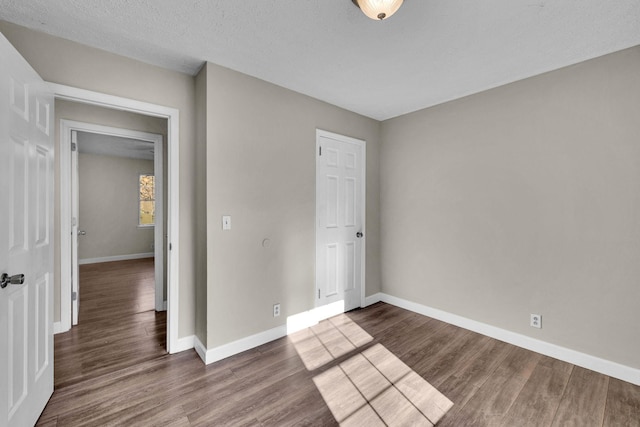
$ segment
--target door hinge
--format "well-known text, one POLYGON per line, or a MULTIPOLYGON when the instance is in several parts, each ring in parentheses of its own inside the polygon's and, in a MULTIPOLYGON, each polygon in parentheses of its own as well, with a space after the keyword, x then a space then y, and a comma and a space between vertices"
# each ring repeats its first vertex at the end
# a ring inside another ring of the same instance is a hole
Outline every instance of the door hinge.
POLYGON ((72 301, 76 301, 77 299, 77 292, 73 291, 72 294, 72 301))
POLYGON ((76 143, 71 143, 71 151, 74 152, 76 151, 77 147, 76 143))
POLYGON ((169 243, 169 250, 172 250, 172 245, 173 244, 169 243))
POLYGON ((320 299, 320 289, 318 289, 318 299, 320 299))
POLYGON ((319 156, 323 155, 322 154, 322 148, 320 145, 319 150, 319 156))

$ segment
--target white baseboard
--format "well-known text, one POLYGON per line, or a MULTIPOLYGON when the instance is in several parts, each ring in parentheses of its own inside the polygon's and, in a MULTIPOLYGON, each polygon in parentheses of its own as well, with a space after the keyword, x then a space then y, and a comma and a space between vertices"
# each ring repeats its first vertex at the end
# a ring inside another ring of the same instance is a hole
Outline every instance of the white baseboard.
POLYGON ((308 311, 288 316, 286 325, 282 325, 217 347, 208 350, 196 337, 195 342, 195 348, 206 365, 223 359, 283 337, 298 331, 312 326, 325 319, 344 312, 344 302, 340 301, 324 306, 315 308, 308 311))
POLYGON ((205 364, 207 364, 206 358, 207 356, 207 352, 206 345, 205 347, 196 335, 194 338, 194 348, 197 353, 205 364))
POLYGON ((376 294, 369 296, 368 295, 365 299, 365 304, 363 308, 374 304, 381 301, 382 295, 382 293, 376 293, 376 294))
POLYGON ((344 304, 343 300, 323 306, 317 307, 308 311, 300 313, 287 317, 286 333, 290 334, 315 325, 325 319, 344 313, 344 304))
POLYGON ((57 334, 66 332, 70 329, 65 329, 63 326, 62 322, 54 322, 53 327, 53 331, 54 335, 57 334))
POLYGON ((640 370, 627 366, 543 341, 453 314, 417 303, 381 293, 380 301, 393 305, 469 330, 551 357, 637 385, 640 385, 640 370))
POLYGON ((77 264, 81 265, 98 263, 118 261, 139 259, 148 258, 153 258, 155 254, 152 252, 150 253, 143 253, 123 255, 93 258, 79 259, 77 264))
MULTIPOLYGON (((417 313, 521 347, 554 358, 622 380, 640 386, 640 370, 614 362, 543 341, 437 309, 382 293, 378 293, 365 298, 366 307, 380 301, 417 313)), ((197 337, 190 337, 193 341, 193 346, 206 365, 259 346, 297 331, 317 324, 319 321, 337 314, 338 307, 321 307, 288 317, 287 324, 207 350, 197 337)))
POLYGON ((191 335, 183 338, 178 338, 174 346, 172 346, 170 353, 172 354, 188 350, 193 349, 195 344, 195 336, 191 335))
POLYGON ((197 337, 195 339, 195 349, 205 364, 210 364, 242 352, 259 346, 287 335, 287 327, 284 325, 278 327, 250 336, 241 339, 227 344, 210 349, 206 349, 197 337))

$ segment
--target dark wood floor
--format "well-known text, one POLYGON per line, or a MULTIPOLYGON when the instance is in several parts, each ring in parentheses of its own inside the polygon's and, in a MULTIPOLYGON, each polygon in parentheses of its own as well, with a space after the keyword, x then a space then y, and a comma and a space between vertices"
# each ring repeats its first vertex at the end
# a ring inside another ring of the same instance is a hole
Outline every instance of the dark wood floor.
MULTIPOLYGON (((380 303, 325 322, 313 330, 286 337, 206 367, 193 350, 167 356, 164 350, 166 320, 164 314, 153 312, 153 263, 147 260, 85 265, 81 271, 81 298, 80 325, 55 338, 55 392, 37 424, 44 426, 120 425, 133 426, 236 426, 338 425, 333 414, 345 410, 345 396, 326 389, 321 380, 341 368, 365 397, 371 384, 360 386, 353 360, 365 358, 377 348, 386 348, 421 381, 454 403, 437 425, 446 426, 640 426, 640 387, 497 341, 396 307, 380 303), (304 333, 323 343, 321 349, 308 348, 304 333), (331 332, 336 325, 340 333, 331 332)), ((358 419, 355 415, 344 421, 345 425, 378 425, 370 420, 358 419)), ((418 402, 424 393, 408 403, 412 410, 430 402, 418 402)), ((385 418, 389 425, 400 424, 403 418, 385 418)), ((367 399, 379 416, 381 411, 373 398, 367 399)), ((410 425, 431 425, 426 418, 410 425)), ((385 374, 386 367, 378 364, 379 371, 385 374)))
POLYGON ((166 312, 156 313, 154 309, 154 267, 153 258, 146 259, 84 265, 80 266, 80 277, 79 324, 69 332, 55 336, 54 365, 55 369, 54 382, 57 389, 106 374, 166 355, 166 312))

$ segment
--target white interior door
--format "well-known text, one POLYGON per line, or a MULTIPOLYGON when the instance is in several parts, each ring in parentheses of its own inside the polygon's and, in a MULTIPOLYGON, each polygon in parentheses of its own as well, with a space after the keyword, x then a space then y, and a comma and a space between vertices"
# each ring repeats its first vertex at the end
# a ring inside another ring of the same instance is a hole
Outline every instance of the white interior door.
POLYGON ((317 135, 316 195, 316 288, 316 306, 336 305, 338 311, 347 311, 361 306, 364 274, 364 256, 363 251, 364 237, 365 201, 364 184, 365 170, 364 141, 354 139, 318 130, 317 135))
POLYGON ((53 391, 53 241, 53 144, 51 127, 53 122, 53 97, 37 74, 0 33, 0 137, 0 157, 2 166, 0 184, 0 274, 14 277, 0 282, 0 426, 27 426, 35 424, 53 391))

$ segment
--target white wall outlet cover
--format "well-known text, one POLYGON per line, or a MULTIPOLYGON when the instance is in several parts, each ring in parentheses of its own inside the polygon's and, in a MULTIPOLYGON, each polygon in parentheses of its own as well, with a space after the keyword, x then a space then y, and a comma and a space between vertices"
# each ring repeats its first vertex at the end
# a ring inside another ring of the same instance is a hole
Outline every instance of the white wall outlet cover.
POLYGON ((530 326, 533 327, 541 329, 541 315, 535 314, 531 314, 530 317, 530 326))

